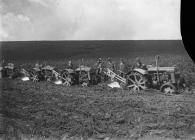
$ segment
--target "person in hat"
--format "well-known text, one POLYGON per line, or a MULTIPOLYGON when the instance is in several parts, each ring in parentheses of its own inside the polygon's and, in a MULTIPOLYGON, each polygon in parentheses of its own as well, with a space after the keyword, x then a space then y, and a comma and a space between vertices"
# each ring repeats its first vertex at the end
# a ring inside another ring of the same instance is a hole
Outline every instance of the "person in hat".
POLYGON ((107 68, 108 68, 113 71, 115 71, 115 66, 110 57, 108 57, 107 60, 107 68))
POLYGON ((42 66, 37 62, 35 65, 35 67, 33 69, 36 71, 40 71, 42 66))
POLYGON ((0 66, 0 79, 2 79, 3 75, 3 71, 4 59, 1 59, 0 66))
POLYGON ((140 59, 138 58, 136 58, 135 67, 136 68, 141 68, 142 67, 142 63, 140 59))
MULTIPOLYGON (((113 72, 115 72, 115 66, 111 59, 111 58, 108 57, 107 59, 107 63, 106 67, 112 71, 113 72)), ((114 80, 114 78, 112 76, 110 80, 111 80, 112 83, 114 80)))
POLYGON ((147 70, 147 69, 146 65, 141 62, 140 58, 136 58, 136 60, 133 66, 133 70, 134 68, 138 68, 142 69, 147 70))
POLYGON ((124 76, 125 66, 124 60, 122 58, 120 59, 119 68, 119 75, 123 77, 124 76))
POLYGON ((67 68, 69 69, 73 69, 73 65, 71 59, 69 59, 67 68))
POLYGON ((100 74, 102 71, 102 60, 103 59, 99 58, 98 59, 94 67, 95 67, 96 71, 96 74, 100 74))
POLYGON ((5 61, 3 57, 0 62, 0 66, 3 67, 5 65, 5 61))

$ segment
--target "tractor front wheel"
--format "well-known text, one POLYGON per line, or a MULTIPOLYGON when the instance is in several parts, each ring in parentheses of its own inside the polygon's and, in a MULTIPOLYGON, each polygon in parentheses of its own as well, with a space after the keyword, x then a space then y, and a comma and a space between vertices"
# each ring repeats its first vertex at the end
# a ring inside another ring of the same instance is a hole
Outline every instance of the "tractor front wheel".
POLYGON ((167 84, 165 84, 161 86, 160 91, 167 95, 171 95, 175 93, 176 93, 176 88, 173 84, 169 83, 167 84))
POLYGON ((89 85, 89 77, 88 72, 85 71, 81 71, 79 75, 79 83, 84 87, 89 85))

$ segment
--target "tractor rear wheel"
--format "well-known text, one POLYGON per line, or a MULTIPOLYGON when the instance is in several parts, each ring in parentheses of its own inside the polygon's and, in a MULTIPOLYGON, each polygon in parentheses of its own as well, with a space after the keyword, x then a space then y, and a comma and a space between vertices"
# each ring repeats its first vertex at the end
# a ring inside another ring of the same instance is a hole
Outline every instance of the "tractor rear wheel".
POLYGON ((31 78, 33 82, 38 82, 39 80, 38 75, 37 74, 33 74, 31 78))
POLYGON ((145 90, 147 88, 146 83, 147 81, 145 77, 141 74, 137 72, 134 72, 130 73, 127 77, 127 86, 130 91, 138 92, 142 90, 145 90))
POLYGON ((71 86, 73 83, 73 77, 68 71, 64 71, 62 74, 63 80, 63 82, 64 80, 63 85, 67 86, 71 86))
POLYGON ((71 82, 69 80, 65 80, 67 81, 64 81, 63 85, 67 86, 71 86, 71 82))

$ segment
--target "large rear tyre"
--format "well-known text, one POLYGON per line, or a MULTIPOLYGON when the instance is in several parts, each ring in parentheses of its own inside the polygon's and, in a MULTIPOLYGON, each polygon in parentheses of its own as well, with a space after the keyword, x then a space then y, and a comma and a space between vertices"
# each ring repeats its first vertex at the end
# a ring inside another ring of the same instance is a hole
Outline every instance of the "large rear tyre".
POLYGON ((145 77, 141 74, 137 72, 134 72, 130 73, 127 77, 127 86, 130 91, 138 92, 146 89, 147 88, 146 83, 147 81, 145 77))
POLYGON ((31 78, 34 83, 35 81, 35 83, 39 81, 38 75, 34 74, 33 74, 31 78))
POLYGON ((63 84, 63 85, 67 86, 71 86, 73 83, 73 77, 68 71, 64 71, 62 74, 63 80, 62 78, 63 84))

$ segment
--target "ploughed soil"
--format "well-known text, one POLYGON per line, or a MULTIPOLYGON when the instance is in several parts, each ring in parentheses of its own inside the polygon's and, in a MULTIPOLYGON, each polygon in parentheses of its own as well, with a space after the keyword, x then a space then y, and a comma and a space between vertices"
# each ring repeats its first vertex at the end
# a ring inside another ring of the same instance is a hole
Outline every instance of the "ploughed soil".
POLYGON ((154 90, 149 90, 139 93, 133 93, 126 90, 118 89, 110 89, 104 84, 88 87, 81 87, 77 86, 67 87, 44 82, 34 83, 30 81, 24 82, 19 80, 1 79, 0 82, 1 95, 0 126, 0 135, 2 139, 83 139, 103 139, 107 140, 112 139, 138 139, 142 140, 173 139, 195 139, 195 93, 191 92, 185 92, 181 94, 168 96, 154 90))

